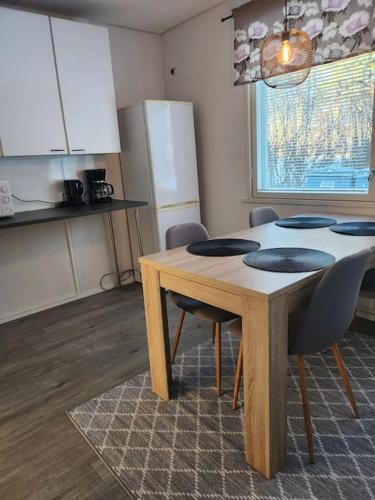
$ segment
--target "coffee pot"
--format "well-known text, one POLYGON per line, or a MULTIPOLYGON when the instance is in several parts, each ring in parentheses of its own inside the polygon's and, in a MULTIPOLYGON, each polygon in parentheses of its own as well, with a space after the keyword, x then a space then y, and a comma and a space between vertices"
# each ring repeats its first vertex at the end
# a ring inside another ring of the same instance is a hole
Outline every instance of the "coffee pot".
POLYGON ((83 195, 84 189, 83 185, 81 181, 77 179, 72 179, 70 180, 64 180, 64 188, 65 194, 64 199, 65 197, 64 204, 67 206, 72 206, 70 207, 79 206, 84 206, 83 195))
POLYGON ((95 203, 110 202, 114 193, 114 189, 113 185, 105 182, 106 174, 106 169, 94 169, 90 170, 86 170, 85 172, 88 184, 88 195, 90 203, 95 203))

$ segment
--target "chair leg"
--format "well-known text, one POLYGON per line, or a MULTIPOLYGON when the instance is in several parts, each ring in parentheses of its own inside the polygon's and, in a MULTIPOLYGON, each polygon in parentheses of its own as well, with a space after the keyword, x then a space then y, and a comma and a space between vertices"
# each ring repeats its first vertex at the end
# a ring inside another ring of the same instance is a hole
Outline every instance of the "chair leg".
POLYGON ((236 369, 234 388, 233 398, 232 402, 232 406, 233 410, 237 409, 238 396, 241 383, 242 376, 243 362, 243 341, 241 336, 239 351, 237 360, 236 369))
POLYGON ((216 329, 215 323, 213 323, 212 326, 212 346, 215 343, 216 329))
POLYGON ((217 395, 221 397, 221 323, 217 322, 215 324, 216 350, 216 377, 217 395))
POLYGON ((355 418, 360 418, 360 416, 355 400, 352 390, 350 382, 346 371, 344 363, 342 359, 338 345, 334 343, 331 348, 341 377, 348 397, 350 403, 352 408, 353 414, 355 418))
POLYGON ((310 464, 315 462, 314 456, 313 437, 311 418, 310 411, 308 393, 308 389, 306 379, 304 360, 302 355, 297 355, 297 363, 299 375, 299 381, 300 391, 303 407, 304 420, 309 456, 310 464))
POLYGON ((181 310, 177 326, 176 333, 174 340, 172 353, 172 357, 171 361, 173 365, 174 363, 178 346, 182 329, 184 321, 185 315, 185 311, 181 310))

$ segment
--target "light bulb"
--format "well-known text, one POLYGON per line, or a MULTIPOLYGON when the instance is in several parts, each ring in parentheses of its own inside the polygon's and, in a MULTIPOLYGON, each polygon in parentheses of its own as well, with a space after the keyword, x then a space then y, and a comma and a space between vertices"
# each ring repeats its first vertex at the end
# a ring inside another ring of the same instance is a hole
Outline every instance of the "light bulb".
POLYGON ((292 50, 289 43, 289 39, 288 41, 287 39, 282 41, 282 45, 279 56, 279 62, 282 64, 289 64, 290 61, 292 57, 292 50))

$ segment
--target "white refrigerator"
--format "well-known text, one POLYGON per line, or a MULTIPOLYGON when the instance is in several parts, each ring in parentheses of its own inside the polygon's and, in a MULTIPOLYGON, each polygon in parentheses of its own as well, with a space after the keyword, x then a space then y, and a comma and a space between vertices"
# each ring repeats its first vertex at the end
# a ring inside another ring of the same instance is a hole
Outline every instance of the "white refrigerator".
MULTIPOLYGON (((168 227, 180 223, 201 221, 200 214, 196 150, 192 103, 188 102, 146 100, 134 106, 121 109, 118 111, 121 145, 121 161, 122 175, 126 199, 143 200, 148 202, 148 207, 139 209, 140 229, 144 256, 165 249, 165 234, 168 227)), ((133 220, 129 220, 134 264, 138 267, 139 246, 133 220)))

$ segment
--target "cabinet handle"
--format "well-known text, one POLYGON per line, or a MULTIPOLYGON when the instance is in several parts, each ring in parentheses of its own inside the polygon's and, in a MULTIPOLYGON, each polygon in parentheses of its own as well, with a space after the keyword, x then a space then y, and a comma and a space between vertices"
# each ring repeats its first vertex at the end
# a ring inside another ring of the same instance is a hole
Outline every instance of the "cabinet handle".
POLYGON ((70 151, 75 152, 83 152, 86 150, 84 149, 73 149, 70 151))
POLYGON ((50 152, 65 152, 65 149, 50 149, 50 152))

